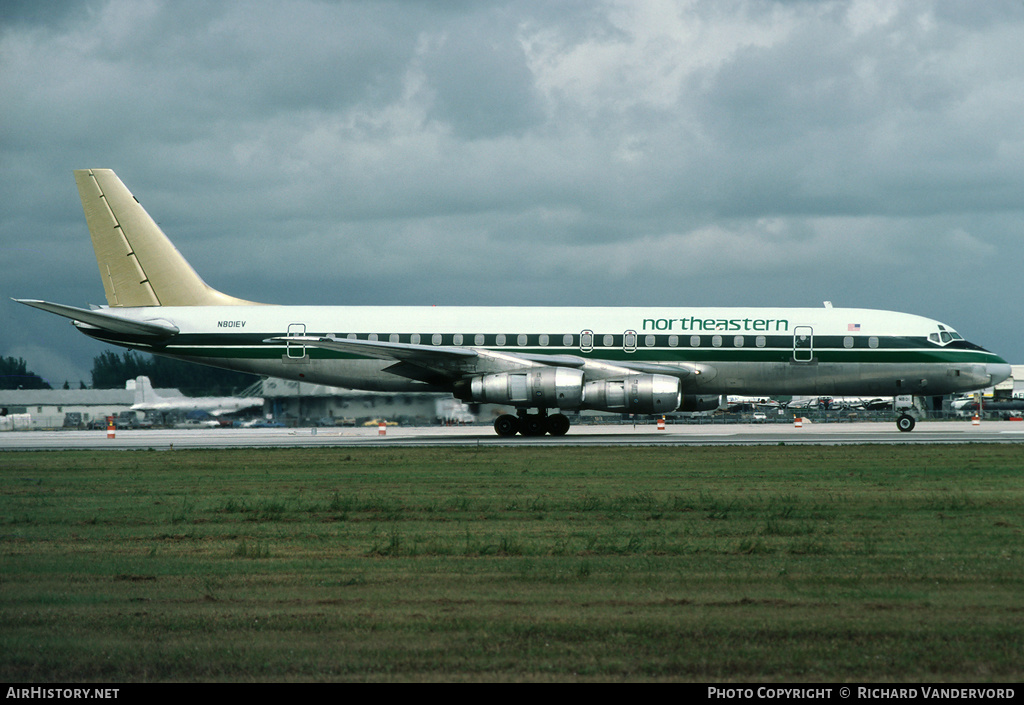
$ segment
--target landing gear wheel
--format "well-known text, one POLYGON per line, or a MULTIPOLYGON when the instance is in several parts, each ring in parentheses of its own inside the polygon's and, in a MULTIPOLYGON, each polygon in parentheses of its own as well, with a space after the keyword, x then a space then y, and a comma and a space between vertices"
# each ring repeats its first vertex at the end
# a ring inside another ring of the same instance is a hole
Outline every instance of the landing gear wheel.
POLYGON ((916 424, 914 417, 907 414, 903 414, 897 418, 896 423, 898 430, 902 432, 909 432, 913 430, 916 424))
POLYGON ((494 426, 495 431, 499 436, 506 437, 510 437, 514 436, 518 433, 520 425, 518 417, 509 414, 504 414, 499 416, 495 419, 494 426))
POLYGON ((547 431, 547 418, 538 414, 529 414, 524 417, 520 432, 525 436, 543 436, 547 431))
POLYGON ((564 436, 568 431, 571 424, 567 416, 559 413, 547 416, 547 432, 552 436, 564 436))

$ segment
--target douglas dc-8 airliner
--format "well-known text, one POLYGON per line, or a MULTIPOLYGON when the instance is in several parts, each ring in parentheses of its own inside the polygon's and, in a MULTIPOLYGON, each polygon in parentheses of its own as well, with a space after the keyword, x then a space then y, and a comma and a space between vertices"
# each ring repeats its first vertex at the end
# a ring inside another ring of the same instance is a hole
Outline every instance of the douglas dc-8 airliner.
MULTIPOLYGON (((564 435, 571 423, 563 412, 590 409, 633 414, 656 414, 717 408, 721 395, 937 396, 991 386, 1010 376, 1010 367, 1002 358, 965 340, 949 326, 917 315, 865 309, 821 308, 568 307, 288 306, 260 304, 228 296, 206 285, 111 169, 74 171, 109 305, 86 309, 31 299, 19 302, 68 318, 84 333, 102 341, 155 354, 244 372, 356 389, 399 392, 444 391, 466 402, 502 404, 518 410, 494 420, 498 435, 564 435)), ((900 430, 911 431, 916 419, 905 412, 896 421, 900 430)))

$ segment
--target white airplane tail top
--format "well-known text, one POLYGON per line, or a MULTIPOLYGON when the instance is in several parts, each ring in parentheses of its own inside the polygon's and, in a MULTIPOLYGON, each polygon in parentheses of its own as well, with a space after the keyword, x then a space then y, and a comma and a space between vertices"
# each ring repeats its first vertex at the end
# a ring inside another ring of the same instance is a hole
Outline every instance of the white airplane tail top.
POLYGON ((154 406, 170 401, 156 393, 148 376, 138 376, 135 381, 134 403, 136 407, 154 406))
POLYGON ((226 295, 212 288, 204 282, 111 169, 87 169, 74 172, 109 306, 116 307, 231 305, 249 305, 254 303, 226 295))

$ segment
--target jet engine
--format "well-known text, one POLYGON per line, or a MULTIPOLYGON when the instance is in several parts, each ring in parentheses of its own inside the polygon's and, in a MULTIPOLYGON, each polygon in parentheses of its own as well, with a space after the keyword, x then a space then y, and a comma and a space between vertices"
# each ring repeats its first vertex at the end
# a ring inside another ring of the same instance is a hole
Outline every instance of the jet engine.
MULTIPOLYGON (((676 411, 683 402, 678 378, 666 375, 642 374, 585 382, 584 372, 578 369, 561 367, 543 367, 473 377, 456 390, 457 396, 464 401, 478 403, 510 404, 522 407, 555 408, 570 410, 583 408, 624 413, 652 414, 676 411)), ((694 398, 686 397, 691 403, 694 398)))
POLYGON ((682 399, 679 380, 672 376, 652 374, 639 374, 619 378, 605 379, 587 382, 584 387, 585 408, 627 413, 651 414, 673 412, 680 406, 682 399))
POLYGON ((687 412, 706 411, 716 410, 721 404, 721 397, 717 395, 683 395, 682 402, 677 411, 687 412))
POLYGON ((459 396, 465 401, 546 408, 577 409, 583 404, 584 384, 584 373, 577 369, 561 367, 545 367, 528 369, 521 371, 490 374, 471 378, 465 396, 459 396))

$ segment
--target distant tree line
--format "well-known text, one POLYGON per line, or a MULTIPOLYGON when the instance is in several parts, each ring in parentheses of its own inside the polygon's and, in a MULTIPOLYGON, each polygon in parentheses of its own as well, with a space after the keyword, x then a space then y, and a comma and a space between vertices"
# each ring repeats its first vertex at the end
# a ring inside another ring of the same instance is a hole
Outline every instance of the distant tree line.
POLYGON ((36 374, 28 370, 26 360, 19 358, 5 357, 0 359, 0 389, 51 389, 51 385, 36 374))
POLYGON ((156 356, 144 355, 131 351, 119 354, 113 351, 106 351, 94 358, 92 372, 92 386, 96 389, 123 388, 126 381, 143 375, 149 377, 155 388, 175 388, 190 396, 223 396, 235 394, 257 381, 258 376, 245 373, 235 372, 156 356))

